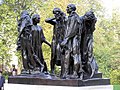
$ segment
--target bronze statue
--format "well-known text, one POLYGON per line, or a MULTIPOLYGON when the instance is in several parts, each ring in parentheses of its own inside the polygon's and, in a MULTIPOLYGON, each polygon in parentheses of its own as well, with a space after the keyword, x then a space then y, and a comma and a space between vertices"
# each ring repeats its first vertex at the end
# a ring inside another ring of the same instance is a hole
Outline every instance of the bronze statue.
POLYGON ((65 35, 64 41, 60 44, 64 47, 65 51, 64 67, 64 71, 63 78, 68 78, 70 73, 71 75, 72 73, 72 77, 70 78, 76 78, 80 77, 81 80, 83 77, 82 69, 81 56, 80 49, 79 45, 80 47, 81 37, 81 32, 82 28, 80 18, 79 20, 79 15, 75 12, 76 8, 77 7, 73 4, 69 4, 67 7, 67 13, 69 14, 66 26, 65 35), (79 72, 80 76, 78 74, 79 72))
POLYGON ((38 24, 40 21, 40 17, 38 14, 34 14, 31 20, 30 16, 27 11, 23 11, 21 14, 20 20, 18 22, 18 30, 19 34, 17 44, 18 45, 17 50, 21 50, 22 54, 23 64, 24 69, 23 72, 27 73, 31 73, 31 72, 35 73, 35 71, 42 72, 47 72, 47 66, 45 61, 44 60, 42 50, 42 44, 43 42, 50 46, 51 48, 51 63, 50 61, 51 67, 51 73, 54 74, 55 66, 56 65, 61 66, 61 78, 66 79, 68 78, 77 79, 77 78, 82 79, 85 74, 92 78, 94 74, 98 72, 98 67, 93 54, 93 33, 95 29, 95 24, 97 20, 93 12, 91 11, 87 12, 84 16, 80 17, 79 16, 75 11, 76 11, 76 6, 73 4, 69 4, 66 10, 69 15, 67 18, 66 15, 59 9, 61 8, 54 8, 53 10, 54 18, 49 18, 45 20, 48 24, 49 23, 54 26, 53 33, 52 44, 50 45, 46 40, 42 29, 38 24))
POLYGON ((49 18, 45 20, 46 22, 52 24, 54 26, 53 33, 52 43, 51 52, 51 73, 53 73, 54 75, 55 64, 59 66, 60 66, 63 59, 62 53, 60 45, 61 42, 63 41, 65 29, 65 18, 66 18, 64 13, 58 8, 54 8, 53 10, 54 18, 49 18))
POLYGON ((23 68, 22 73, 27 74, 33 73, 34 74, 37 70, 37 74, 39 72, 43 72, 43 71, 47 72, 47 66, 44 60, 42 52, 42 43, 44 42, 50 46, 50 45, 46 40, 45 38, 41 27, 37 25, 40 21, 40 16, 37 14, 33 15, 32 20, 31 20, 30 16, 27 11, 23 11, 21 14, 20 21, 19 19, 18 26, 18 30, 19 34, 17 44, 18 45, 17 50, 21 50, 23 63, 23 68))
POLYGON ((18 37, 18 41, 17 45, 18 45, 17 49, 20 50, 21 50, 22 57, 24 70, 23 69, 22 73, 30 73, 30 70, 34 70, 36 66, 35 60, 34 60, 33 56, 33 52, 31 44, 31 32, 30 34, 31 30, 32 22, 30 16, 27 11, 23 11, 21 14, 20 21, 19 19, 18 26, 19 36, 18 37))
POLYGON ((32 35, 31 42, 32 40, 31 44, 32 42, 32 46, 34 53, 34 55, 39 59, 36 59, 36 67, 41 68, 39 69, 43 68, 43 73, 44 71, 47 72, 47 66, 45 61, 44 60, 42 50, 42 44, 43 42, 50 46, 52 45, 48 44, 50 43, 46 41, 42 28, 38 25, 37 25, 40 21, 40 16, 38 14, 34 14, 32 17, 32 20, 33 24, 31 28, 31 37, 32 35), (44 64, 44 69, 43 67, 44 64))
POLYGON ((97 20, 97 19, 94 14, 93 11, 88 11, 90 12, 86 12, 84 16, 82 17, 83 21, 82 19, 83 23, 82 35, 81 46, 81 52, 83 65, 84 67, 83 68, 86 73, 91 77, 96 73, 98 72, 98 67, 93 54, 93 33, 95 29, 95 24, 97 20))

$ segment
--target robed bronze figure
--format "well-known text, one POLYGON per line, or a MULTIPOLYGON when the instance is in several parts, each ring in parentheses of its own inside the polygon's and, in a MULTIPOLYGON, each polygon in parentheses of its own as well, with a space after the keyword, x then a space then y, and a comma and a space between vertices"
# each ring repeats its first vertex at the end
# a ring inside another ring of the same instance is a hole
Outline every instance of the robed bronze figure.
POLYGON ((86 12, 84 16, 81 17, 83 27, 82 29, 81 40, 82 38, 81 43, 81 53, 83 68, 85 73, 91 77, 96 73, 98 72, 98 67, 93 54, 93 33, 95 29, 95 24, 97 20, 97 19, 94 14, 93 11, 88 11, 90 12, 86 12))
POLYGON ((51 46, 46 40, 44 35, 43 30, 38 24, 40 21, 40 17, 38 14, 34 14, 31 18, 27 11, 23 11, 21 14, 20 20, 18 22, 18 31, 19 33, 17 45, 18 45, 17 50, 21 50, 21 51, 23 63, 24 70, 23 68, 23 73, 36 73, 47 72, 47 66, 45 61, 43 57, 42 44, 43 42, 50 46, 51 48, 51 59, 50 63, 51 69, 51 73, 54 74, 55 69, 55 65, 61 66, 61 71, 60 78, 65 79, 75 79, 80 78, 78 79, 83 79, 86 74, 89 78, 92 78, 94 74, 98 72, 98 67, 93 54, 93 33, 95 29, 95 24, 97 20, 93 12, 91 11, 88 12, 84 15, 80 17, 75 11, 76 11, 76 6, 73 4, 69 4, 66 10, 68 14, 68 18, 64 12, 62 12, 60 8, 54 8, 53 11, 54 16, 53 18, 49 18, 45 20, 48 24, 49 23, 54 26, 53 29, 53 33, 52 42, 51 46))
POLYGON ((30 16, 27 11, 23 11, 21 14, 20 20, 18 22, 18 31, 19 33, 17 45, 18 45, 17 50, 21 50, 22 57, 23 63, 23 69, 24 67, 23 72, 27 73, 30 73, 29 70, 34 70, 36 66, 35 60, 33 58, 33 52, 34 54, 31 44, 31 30, 32 22, 30 16))
POLYGON ((40 16, 38 14, 34 14, 32 17, 32 20, 33 24, 31 28, 31 34, 32 38, 31 39, 31 43, 34 53, 35 57, 36 55, 37 61, 35 58, 36 62, 36 67, 40 68, 41 70, 43 68, 43 73, 44 71, 47 72, 47 65, 45 61, 44 61, 42 49, 42 44, 43 42, 50 46, 49 42, 47 42, 44 35, 43 30, 39 25, 37 25, 40 21, 40 16), (44 69, 43 66, 44 64, 44 69))
POLYGON ((61 64, 63 61, 64 57, 63 57, 61 48, 60 43, 63 41, 64 37, 65 30, 66 26, 66 15, 59 9, 61 8, 54 8, 53 10, 54 18, 49 18, 45 20, 48 24, 49 23, 54 26, 53 31, 52 43, 51 48, 51 63, 50 61, 51 67, 51 71, 54 75, 55 65, 55 64, 59 66, 63 64, 61 64))
POLYGON ((22 57, 23 63, 23 68, 22 73, 27 74, 34 73, 32 74, 36 73, 45 72, 43 71, 47 72, 47 66, 44 60, 42 52, 42 43, 44 42, 50 46, 50 45, 46 40, 45 38, 41 27, 37 25, 40 21, 40 16, 37 14, 33 15, 31 20, 30 16, 27 11, 23 11, 21 14, 20 20, 19 20, 18 24, 18 28, 19 34, 17 44, 18 45, 17 50, 21 50, 22 57))
POLYGON ((69 14, 67 21, 66 27, 64 40, 61 44, 61 46, 63 46, 65 50, 64 68, 63 78, 69 78, 69 75, 72 74, 71 78, 76 78, 80 77, 82 80, 83 76, 82 68, 81 57, 80 49, 81 37, 81 32, 82 28, 80 18, 79 20, 79 15, 75 12, 76 8, 77 7, 73 4, 69 4, 67 7, 67 9, 66 9, 68 14, 69 14), (79 72, 80 76, 78 74, 79 72))

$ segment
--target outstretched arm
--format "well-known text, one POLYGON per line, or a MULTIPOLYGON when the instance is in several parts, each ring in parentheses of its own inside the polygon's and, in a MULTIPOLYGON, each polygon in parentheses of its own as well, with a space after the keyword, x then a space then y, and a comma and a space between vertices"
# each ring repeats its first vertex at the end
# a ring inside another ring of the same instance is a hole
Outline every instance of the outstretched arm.
POLYGON ((43 42, 47 44, 47 45, 51 47, 51 45, 48 41, 44 40, 43 42))
POLYGON ((56 23, 55 18, 49 18, 44 21, 47 23, 51 23, 49 24, 55 25, 56 23))
POLYGON ((46 40, 44 35, 43 30, 41 30, 41 34, 42 42, 43 42, 50 46, 51 48, 51 44, 46 40))

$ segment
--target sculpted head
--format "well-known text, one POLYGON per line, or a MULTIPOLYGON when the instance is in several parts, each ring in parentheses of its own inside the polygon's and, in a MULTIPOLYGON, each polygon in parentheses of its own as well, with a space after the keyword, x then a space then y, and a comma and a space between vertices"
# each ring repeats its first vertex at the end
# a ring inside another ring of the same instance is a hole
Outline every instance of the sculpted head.
POLYGON ((21 12, 21 15, 29 15, 28 11, 26 10, 25 10, 21 12))
POLYGON ((84 20, 92 20, 96 19, 96 18, 93 11, 88 11, 90 12, 86 12, 84 16, 84 20))
POLYGON ((66 10, 69 15, 71 12, 76 10, 76 6, 74 4, 70 4, 68 5, 66 10))
POLYGON ((93 11, 89 11, 88 13, 87 11, 83 17, 84 23, 85 23, 87 27, 91 27, 91 31, 92 29, 94 32, 95 28, 95 23, 97 22, 97 18, 95 16, 93 11))
POLYGON ((61 12, 60 8, 54 8, 53 11, 54 17, 55 15, 56 20, 60 20, 62 11, 61 12))
POLYGON ((36 14, 35 13, 32 17, 33 24, 36 24, 40 22, 40 15, 36 14))

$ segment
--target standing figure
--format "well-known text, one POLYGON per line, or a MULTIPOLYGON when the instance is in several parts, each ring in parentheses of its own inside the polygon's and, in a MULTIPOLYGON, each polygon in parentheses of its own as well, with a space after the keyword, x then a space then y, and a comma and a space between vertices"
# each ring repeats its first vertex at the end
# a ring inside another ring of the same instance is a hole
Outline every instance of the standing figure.
POLYGON ((4 87, 5 79, 2 75, 2 71, 0 69, 0 90, 4 90, 4 87))
POLYGON ((40 21, 40 16, 38 14, 34 14, 32 17, 32 20, 33 24, 31 28, 31 43, 34 53, 36 63, 36 67, 42 71, 42 67, 43 68, 43 72, 47 72, 47 65, 45 61, 44 60, 42 50, 42 44, 43 42, 50 46, 52 46, 46 41, 42 28, 38 25, 37 25, 40 21), (43 67, 44 65, 44 69, 43 67))
POLYGON ((77 7, 73 4, 69 4, 67 7, 67 9, 66 9, 68 14, 69 14, 66 27, 67 27, 65 31, 65 36, 64 41, 60 44, 64 47, 65 51, 64 67, 64 71, 63 78, 69 78, 69 74, 73 74, 71 78, 78 78, 79 76, 80 74, 80 79, 82 79, 82 68, 80 49, 79 45, 80 47, 81 37, 81 29, 82 31, 81 27, 82 29, 81 24, 81 22, 79 18, 79 15, 75 12, 76 8, 77 7), (78 74, 79 72, 79 75, 78 74))
POLYGON ((93 54, 93 33, 95 29, 95 24, 97 20, 97 19, 92 11, 87 12, 82 18, 83 22, 82 36, 81 45, 81 52, 82 58, 83 68, 86 73, 91 77, 96 73, 97 73, 98 69, 98 67, 93 54))
POLYGON ((65 18, 66 18, 64 13, 58 8, 54 8, 53 10, 54 18, 49 19, 51 18, 49 18, 45 20, 46 22, 52 24, 54 26, 53 33, 52 43, 51 52, 51 73, 53 73, 54 75, 55 64, 59 66, 61 65, 63 58, 61 51, 60 43, 63 41, 65 29, 65 18))
POLYGON ((33 57, 33 53, 34 53, 32 48, 31 45, 31 30, 32 22, 30 17, 27 11, 23 11, 21 14, 20 20, 18 22, 18 30, 19 34, 17 44, 18 45, 17 50, 21 50, 22 57, 23 63, 23 68, 24 68, 22 72, 23 73, 28 73, 29 75, 30 71, 30 70, 34 70, 36 66, 36 65, 35 61, 33 57))
POLYGON ((14 64, 12 66, 12 74, 13 76, 17 75, 17 70, 14 64))

